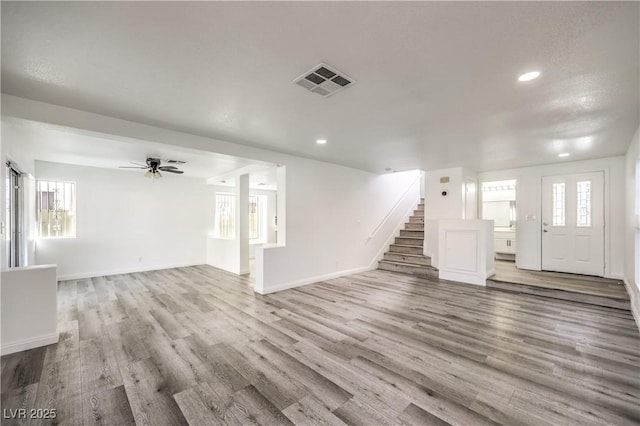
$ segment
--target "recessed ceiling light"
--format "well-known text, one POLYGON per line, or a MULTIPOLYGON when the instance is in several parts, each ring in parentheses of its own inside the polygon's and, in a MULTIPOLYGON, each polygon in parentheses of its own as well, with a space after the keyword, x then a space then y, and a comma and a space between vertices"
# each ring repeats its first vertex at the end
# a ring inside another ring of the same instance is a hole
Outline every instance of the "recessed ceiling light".
POLYGON ((316 143, 320 145, 323 145, 327 143, 327 140, 325 139, 320 139, 316 140, 316 143))
POLYGON ((532 71, 521 75, 518 77, 518 81, 523 82, 525 82, 533 80, 539 77, 541 73, 539 72, 541 71, 532 71))
POLYGON ((571 156, 570 155, 570 153, 562 153, 558 154, 558 157, 562 158, 567 157, 571 156))

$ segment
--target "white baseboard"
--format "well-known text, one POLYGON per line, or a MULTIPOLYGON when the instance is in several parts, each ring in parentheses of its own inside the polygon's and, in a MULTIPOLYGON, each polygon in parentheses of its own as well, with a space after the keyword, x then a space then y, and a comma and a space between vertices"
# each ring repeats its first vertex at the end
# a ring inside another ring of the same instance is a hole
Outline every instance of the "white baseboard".
POLYGON ((439 279, 481 286, 486 286, 486 277, 484 278, 480 275, 471 273, 459 272, 449 270, 445 270, 439 269, 439 279))
POLYGON ((376 268, 374 267, 367 266, 363 267, 340 271, 308 278, 294 281, 273 286, 266 290, 260 291, 255 291, 260 294, 264 295, 273 293, 306 285, 315 283, 326 280, 368 271, 376 268))
POLYGON ((627 280, 625 279, 627 278, 623 275, 625 274, 608 274, 610 275, 605 275, 605 278, 613 279, 623 281, 627 280))
POLYGON ((0 351, 0 355, 4 356, 10 354, 26 350, 53 344, 58 342, 58 332, 49 334, 6 344, 2 344, 0 351))
POLYGON ((147 266, 135 268, 127 268, 115 270, 86 272, 71 274, 64 274, 56 276, 58 281, 74 280, 98 277, 105 276, 125 274, 158 270, 177 268, 195 266, 205 264, 205 261, 197 263, 179 264, 175 264, 151 266, 147 266))
POLYGON ((640 331, 640 289, 636 286, 631 284, 627 279, 626 276, 623 280, 626 290, 630 297, 630 301, 631 311, 634 318, 637 326, 640 331))

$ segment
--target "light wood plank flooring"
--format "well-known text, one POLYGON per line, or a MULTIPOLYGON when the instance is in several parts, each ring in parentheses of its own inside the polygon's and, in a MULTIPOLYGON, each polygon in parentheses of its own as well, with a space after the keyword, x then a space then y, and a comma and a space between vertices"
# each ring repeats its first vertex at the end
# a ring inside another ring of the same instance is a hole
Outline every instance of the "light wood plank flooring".
POLYGON ((574 274, 542 271, 531 271, 516 268, 515 263, 507 261, 495 261, 495 267, 496 273, 487 282, 487 286, 492 288, 541 296, 550 297, 614 308, 630 310, 630 298, 622 281, 618 280, 574 274))
MULTIPOLYGON (((250 281, 206 266, 61 282, 59 286, 59 344, 1 357, 2 403, 5 418, 9 409, 56 408, 56 421, 35 421, 30 424, 127 424, 162 425, 185 424, 329 424, 333 425, 434 424, 627 425, 640 423, 640 337, 630 312, 626 311, 419 278, 380 270, 339 278, 267 296, 254 295, 250 281)), ((3 425, 28 423, 4 418, 3 425)))
POLYGON ((579 293, 625 300, 630 300, 622 281, 618 280, 581 275, 542 271, 532 271, 516 268, 515 263, 507 261, 497 261, 495 263, 496 274, 492 278, 495 280, 517 283, 546 288, 564 290, 579 293))

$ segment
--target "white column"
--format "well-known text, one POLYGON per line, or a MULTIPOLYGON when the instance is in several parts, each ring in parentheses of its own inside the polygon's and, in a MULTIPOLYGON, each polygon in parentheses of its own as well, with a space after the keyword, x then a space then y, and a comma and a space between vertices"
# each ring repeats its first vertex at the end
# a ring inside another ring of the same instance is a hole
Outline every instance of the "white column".
POLYGON ((276 213, 277 217, 277 246, 286 246, 286 166, 278 166, 276 170, 277 186, 277 209, 276 213))
POLYGON ((249 274, 249 223, 248 212, 249 184, 249 174, 243 174, 237 178, 236 193, 236 222, 238 225, 236 228, 236 237, 239 243, 239 275, 249 274))

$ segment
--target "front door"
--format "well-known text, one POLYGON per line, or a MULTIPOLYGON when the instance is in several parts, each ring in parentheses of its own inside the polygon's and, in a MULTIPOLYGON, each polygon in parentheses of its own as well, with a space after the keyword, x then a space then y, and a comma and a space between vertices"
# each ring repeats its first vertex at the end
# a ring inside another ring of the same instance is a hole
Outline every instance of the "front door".
POLYGON ((600 276, 604 276, 604 177, 603 172, 588 173, 543 177, 542 185, 542 270, 600 276))

